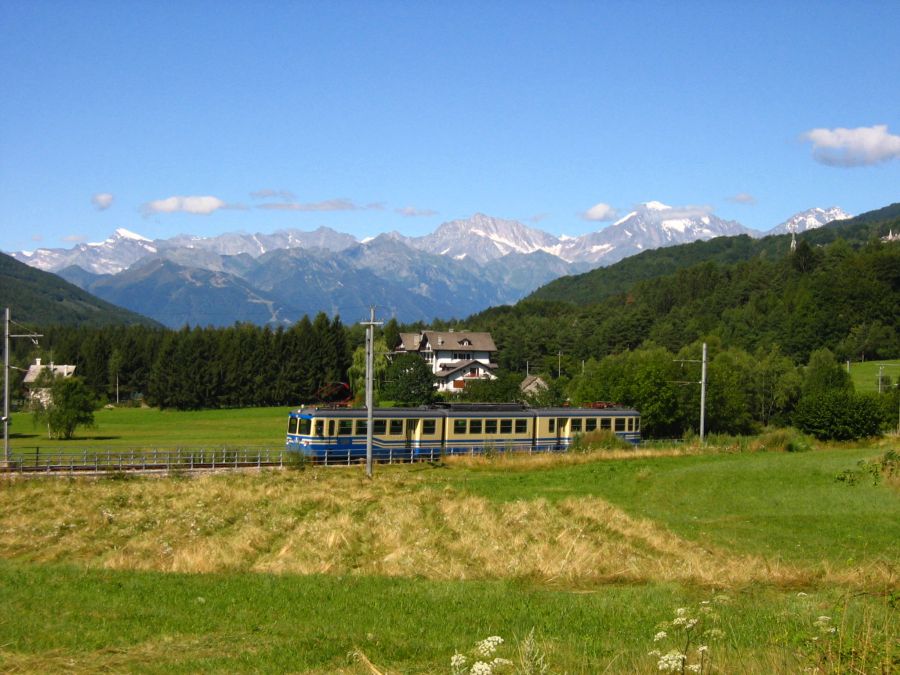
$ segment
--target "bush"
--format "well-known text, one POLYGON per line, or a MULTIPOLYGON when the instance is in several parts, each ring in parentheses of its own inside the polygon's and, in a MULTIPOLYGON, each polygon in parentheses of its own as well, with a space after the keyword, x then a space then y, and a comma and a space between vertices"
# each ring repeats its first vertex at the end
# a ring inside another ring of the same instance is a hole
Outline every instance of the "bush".
POLYGON ((831 390, 806 395, 800 399, 794 414, 794 423, 797 428, 822 440, 851 440, 879 435, 882 424, 883 410, 874 396, 840 390, 831 390))

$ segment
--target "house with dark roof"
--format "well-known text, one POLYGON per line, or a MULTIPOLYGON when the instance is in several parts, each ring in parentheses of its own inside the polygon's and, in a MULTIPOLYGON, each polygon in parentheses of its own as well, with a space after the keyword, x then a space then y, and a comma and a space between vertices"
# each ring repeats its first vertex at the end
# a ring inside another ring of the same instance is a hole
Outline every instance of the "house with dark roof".
POLYGON ((497 350, 490 333, 483 332, 457 331, 434 331, 426 330, 419 333, 400 333, 401 343, 396 350, 397 353, 415 353, 421 356, 431 368, 439 391, 459 391, 465 388, 467 382, 479 379, 496 379, 494 372, 498 365, 492 360, 497 350))

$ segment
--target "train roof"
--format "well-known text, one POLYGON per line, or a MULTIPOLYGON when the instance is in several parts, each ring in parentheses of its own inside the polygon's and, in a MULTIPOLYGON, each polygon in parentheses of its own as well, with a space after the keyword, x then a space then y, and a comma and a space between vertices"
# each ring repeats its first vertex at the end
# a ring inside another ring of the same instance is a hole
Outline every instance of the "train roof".
MULTIPOLYGON (((625 406, 609 405, 602 407, 567 407, 535 408, 520 404, 505 404, 441 404, 428 406, 410 407, 376 408, 373 415, 380 418, 435 417, 467 417, 475 415, 505 417, 532 417, 536 415, 563 417, 601 417, 623 415, 641 415, 637 410, 625 406)), ((290 415, 296 417, 326 416, 333 418, 359 418, 367 415, 366 408, 350 408, 315 406, 291 410, 290 415)))

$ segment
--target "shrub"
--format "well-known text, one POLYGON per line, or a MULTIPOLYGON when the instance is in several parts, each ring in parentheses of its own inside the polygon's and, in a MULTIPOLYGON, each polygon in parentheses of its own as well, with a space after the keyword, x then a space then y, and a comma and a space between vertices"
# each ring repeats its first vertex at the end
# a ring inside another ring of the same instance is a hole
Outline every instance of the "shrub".
POLYGON ((850 440, 879 435, 882 423, 882 409, 877 400, 870 395, 859 394, 842 390, 831 390, 824 392, 809 394, 800 399, 794 414, 794 423, 797 428, 822 440, 850 440))

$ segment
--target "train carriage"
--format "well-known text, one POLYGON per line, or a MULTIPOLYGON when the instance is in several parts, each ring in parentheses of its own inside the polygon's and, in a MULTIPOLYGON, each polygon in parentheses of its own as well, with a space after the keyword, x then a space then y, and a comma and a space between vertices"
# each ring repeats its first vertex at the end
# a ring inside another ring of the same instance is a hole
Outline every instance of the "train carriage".
MULTIPOLYGON (((517 404, 451 404, 413 408, 381 408, 373 411, 373 456, 376 461, 402 461, 435 460, 445 455, 478 454, 488 451, 553 452, 565 451, 579 435, 596 431, 607 430, 634 444, 640 442, 640 415, 636 410, 619 406, 584 408, 534 408, 517 404)), ((289 412, 286 448, 325 463, 352 463, 362 461, 366 458, 367 410, 358 409, 311 407, 289 412)))

